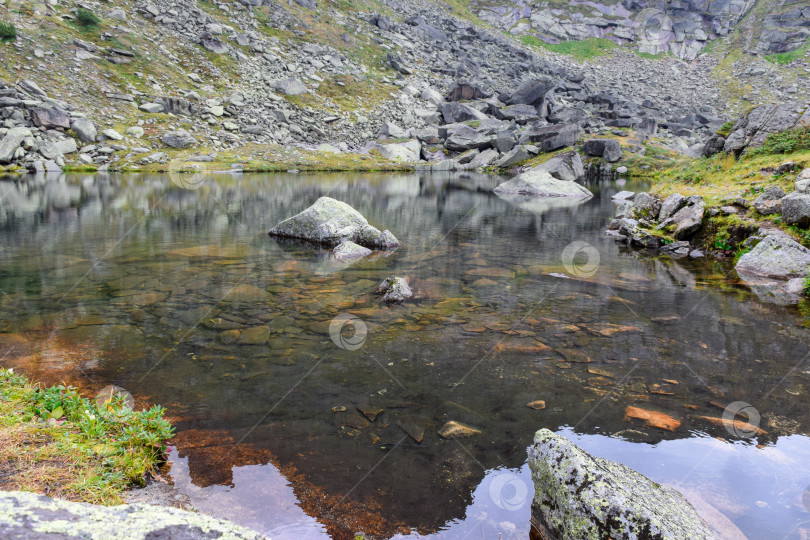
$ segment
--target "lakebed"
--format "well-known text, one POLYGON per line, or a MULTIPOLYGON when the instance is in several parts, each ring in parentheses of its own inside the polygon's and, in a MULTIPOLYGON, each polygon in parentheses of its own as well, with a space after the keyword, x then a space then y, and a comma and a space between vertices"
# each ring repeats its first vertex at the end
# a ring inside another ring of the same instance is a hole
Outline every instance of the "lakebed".
POLYGON ((644 183, 606 181, 588 186, 596 196, 583 202, 504 200, 491 193, 497 177, 453 172, 448 174, 210 175, 190 181, 178 175, 72 175, 3 181, 0 338, 3 363, 47 382, 67 381, 90 390, 115 383, 134 394, 137 402, 165 405, 178 432, 173 444, 171 477, 197 508, 278 538, 375 536, 528 537, 532 485, 524 460, 535 430, 544 427, 561 432, 592 453, 618 461, 687 493, 703 513, 717 512, 750 538, 801 538, 810 476, 808 331, 798 309, 762 303, 737 280, 731 262, 683 259, 626 249, 603 234, 615 207, 610 196, 623 189, 646 191, 644 183), (269 238, 266 230, 326 195, 351 204, 376 226, 392 230, 403 246, 351 264, 336 261, 326 249, 269 238), (373 291, 389 275, 407 276, 416 297, 400 305, 383 306, 373 291), (726 429, 715 422, 739 403, 750 405, 748 419, 762 431, 726 429), (480 431, 462 439, 444 439, 438 432, 451 420, 480 431))

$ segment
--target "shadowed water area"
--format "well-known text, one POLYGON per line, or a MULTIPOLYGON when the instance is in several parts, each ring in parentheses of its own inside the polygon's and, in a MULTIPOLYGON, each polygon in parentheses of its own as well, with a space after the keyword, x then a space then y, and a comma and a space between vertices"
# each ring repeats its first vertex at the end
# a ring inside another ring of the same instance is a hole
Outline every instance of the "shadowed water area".
POLYGON ((130 390, 139 402, 166 405, 178 431, 170 474, 201 510, 242 523, 277 538, 352 538, 355 530, 379 537, 527 538, 533 489, 525 459, 534 432, 543 426, 562 433, 593 454, 621 462, 686 493, 703 515, 751 539, 806 538, 810 531, 810 445, 808 333, 797 309, 765 304, 738 283, 729 263, 674 258, 627 250, 602 234, 616 207, 610 196, 623 189, 642 190, 648 186, 620 181, 589 185, 596 197, 585 202, 504 200, 488 192, 500 179, 483 175, 220 175, 199 183, 167 176, 72 176, 1 182, 0 349, 3 363, 45 380, 64 380, 92 389, 113 383, 130 390), (403 247, 350 264, 337 262, 326 249, 267 237, 267 230, 325 195, 349 203, 377 227, 391 229, 403 247), (760 416, 758 435, 726 429, 718 423, 726 407, 738 400, 752 405, 760 416), (399 306, 383 306, 373 290, 391 274, 408 278, 415 298, 399 306), (481 431, 467 438, 446 440, 438 432, 450 420, 481 431), (628 406, 651 411, 658 428, 626 417, 628 406), (574 241, 592 245, 571 260, 563 252, 574 241), (342 314, 358 318, 348 325, 329 324, 342 314))

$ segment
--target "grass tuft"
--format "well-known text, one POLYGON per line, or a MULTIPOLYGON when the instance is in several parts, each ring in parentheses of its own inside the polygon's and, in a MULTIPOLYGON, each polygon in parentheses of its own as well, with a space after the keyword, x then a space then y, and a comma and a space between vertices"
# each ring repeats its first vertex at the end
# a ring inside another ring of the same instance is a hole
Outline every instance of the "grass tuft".
POLYGON ((12 370, 0 369, 0 489, 33 491, 69 500, 103 504, 120 504, 121 494, 130 484, 142 484, 146 475, 153 472, 165 460, 166 442, 173 434, 173 429, 164 416, 165 410, 158 406, 137 412, 128 407, 123 397, 114 394, 108 401, 99 403, 81 397, 73 387, 39 387, 12 370))

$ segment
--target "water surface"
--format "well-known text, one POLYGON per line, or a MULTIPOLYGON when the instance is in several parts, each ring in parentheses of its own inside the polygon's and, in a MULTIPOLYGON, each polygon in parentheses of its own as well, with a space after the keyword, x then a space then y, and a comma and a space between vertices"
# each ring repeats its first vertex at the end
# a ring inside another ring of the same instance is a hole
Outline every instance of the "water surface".
POLYGON ((673 258, 628 250, 604 236, 603 229, 614 210, 613 192, 647 186, 606 182, 589 186, 596 196, 586 203, 504 200, 488 192, 497 178, 465 175, 396 175, 221 175, 198 185, 165 176, 62 176, 1 182, 0 345, 6 364, 21 366, 38 377, 64 378, 92 389, 112 382, 129 390, 143 403, 165 404, 178 427, 171 475, 199 508, 281 538, 349 538, 356 530, 383 537, 527 538, 532 487, 525 459, 534 432, 543 426, 562 433, 595 454, 619 461, 685 492, 704 515, 752 539, 803 538, 810 530, 803 494, 810 481, 808 426, 808 333, 797 310, 763 303, 738 283, 728 263, 673 258), (326 195, 345 201, 400 239, 402 248, 349 265, 335 261, 326 249, 267 237, 266 230, 326 195), (761 435, 740 437, 699 417, 720 418, 729 403, 750 403, 760 415, 761 435), (382 306, 373 289, 389 275, 407 276, 417 297, 401 306, 382 306), (671 432, 625 418, 628 406, 664 413, 682 423, 671 432), (437 434, 447 421, 461 422, 482 432, 466 439, 445 440, 437 434), (330 334, 330 323, 340 316, 357 318, 338 335, 330 334), (565 250, 573 241, 586 248, 571 260, 565 250), (526 405, 543 400, 541 411, 526 405))

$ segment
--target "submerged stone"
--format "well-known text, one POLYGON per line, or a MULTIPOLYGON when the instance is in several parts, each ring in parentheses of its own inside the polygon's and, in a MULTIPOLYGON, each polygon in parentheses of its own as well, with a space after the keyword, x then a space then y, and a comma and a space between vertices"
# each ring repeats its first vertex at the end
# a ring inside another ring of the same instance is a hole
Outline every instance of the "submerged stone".
POLYGON ((387 303, 400 303, 414 295, 407 282, 404 278, 392 276, 383 281, 377 289, 377 293, 382 295, 382 300, 387 303))
POLYGON ((481 434, 481 431, 471 427, 455 421, 449 421, 439 430, 439 435, 445 439, 464 438, 476 435, 481 434))
POLYGON ((674 539, 708 540, 718 538, 685 498, 673 488, 659 485, 637 472, 619 463, 592 456, 566 439, 546 429, 542 429, 535 434, 534 443, 530 448, 528 461, 535 487, 535 495, 532 507, 532 520, 548 537, 563 540, 595 540, 604 538, 621 539, 645 538, 653 540, 674 539))

